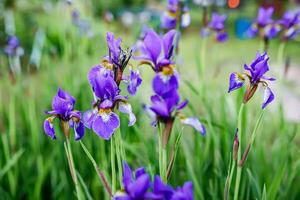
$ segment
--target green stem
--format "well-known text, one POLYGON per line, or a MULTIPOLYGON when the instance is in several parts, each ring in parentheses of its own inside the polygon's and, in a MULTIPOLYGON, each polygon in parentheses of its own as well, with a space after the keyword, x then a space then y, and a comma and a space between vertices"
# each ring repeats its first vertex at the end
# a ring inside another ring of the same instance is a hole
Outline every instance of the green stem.
POLYGON ((111 137, 111 147, 110 145, 111 149, 111 169, 112 177, 111 175, 112 181, 112 193, 114 194, 116 190, 116 173, 115 160, 115 156, 114 141, 114 137, 111 137))
POLYGON ((200 53, 201 57, 201 66, 200 64, 201 70, 201 79, 203 79, 205 75, 205 69, 206 65, 205 67, 206 63, 205 61, 206 55, 206 42, 207 44, 206 40, 208 39, 204 38, 202 39, 201 48, 201 53, 200 51, 201 55, 200 53))
POLYGON ((68 160, 69 167, 73 182, 74 182, 76 191, 77 197, 79 200, 83 199, 81 194, 80 187, 78 183, 77 174, 76 176, 76 171, 73 158, 71 146, 70 141, 68 137, 66 137, 66 141, 64 145, 65 147, 66 153, 68 160))
POLYGON ((121 133, 119 128, 114 135, 113 137, 115 137, 115 145, 117 161, 118 168, 119 182, 121 187, 122 185, 122 160, 121 155, 122 157, 121 152, 122 152, 121 149, 121 135, 120 135, 121 133))
POLYGON ((167 183, 167 148, 162 148, 162 172, 163 172, 162 176, 162 180, 166 183, 167 183))
POLYGON ((86 154, 88 158, 89 158, 93 165, 97 174, 99 177, 103 185, 107 192, 110 196, 111 198, 112 196, 112 192, 110 187, 109 186, 108 182, 103 173, 99 168, 96 162, 93 157, 88 150, 84 144, 80 141, 81 146, 86 154))
MULTIPOLYGON (((239 111, 238 118, 238 125, 239 141, 238 155, 237 159, 237 163, 239 163, 241 159, 242 153, 241 154, 242 146, 242 121, 243 113, 245 105, 246 104, 242 103, 239 111)), ((234 199, 235 200, 239 199, 238 198, 239 189, 240 185, 241 176, 242 168, 241 166, 237 166, 237 170, 235 186, 234 199)))
POLYGON ((283 56, 286 42, 281 42, 278 48, 277 57, 277 62, 279 66, 282 65, 283 65, 283 56))
POLYGON ((160 124, 158 124, 158 136, 159 140, 158 138, 159 158, 159 169, 160 177, 163 177, 163 172, 162 157, 163 152, 162 148, 163 150, 162 145, 162 134, 160 126, 160 124))

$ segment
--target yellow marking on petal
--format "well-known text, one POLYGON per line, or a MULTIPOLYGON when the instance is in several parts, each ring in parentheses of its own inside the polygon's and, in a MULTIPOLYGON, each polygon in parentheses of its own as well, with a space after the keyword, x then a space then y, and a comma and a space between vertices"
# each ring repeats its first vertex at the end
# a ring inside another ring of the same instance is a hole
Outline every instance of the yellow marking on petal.
POLYGON ((177 12, 168 11, 167 14, 169 17, 176 18, 177 16, 177 12))
POLYGON ((171 65, 164 66, 162 69, 162 73, 165 75, 173 75, 174 73, 175 65, 169 64, 171 65))
POLYGON ((55 116, 50 116, 52 117, 49 117, 45 120, 50 121, 48 122, 52 124, 54 119, 55 119, 55 116))
POLYGON ((106 68, 106 69, 113 70, 113 64, 108 61, 109 60, 104 59, 102 62, 102 66, 106 68))
POLYGON ((105 108, 107 109, 99 109, 98 114, 100 115, 107 114, 113 111, 109 108, 105 108))

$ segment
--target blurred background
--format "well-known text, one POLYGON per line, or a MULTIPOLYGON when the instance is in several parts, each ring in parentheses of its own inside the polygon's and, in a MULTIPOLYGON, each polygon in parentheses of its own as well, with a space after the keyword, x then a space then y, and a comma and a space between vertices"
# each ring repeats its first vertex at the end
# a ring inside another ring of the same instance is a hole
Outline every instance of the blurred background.
MULTIPOLYGON (((0 0, 0 199, 75 199, 74 188, 70 175, 63 145, 64 136, 60 133, 57 140, 53 141, 44 134, 42 125, 46 116, 43 111, 51 109, 52 98, 59 86, 77 98, 75 108, 84 111, 90 109, 93 96, 86 77, 88 70, 100 62, 102 57, 107 54, 105 36, 107 31, 114 32, 116 36, 122 37, 124 47, 131 47, 141 38, 143 27, 148 26, 160 32, 160 19, 167 6, 167 1, 151 0, 112 0, 106 1, 92 0, 0 0), (14 56, 7 52, 10 36, 16 36, 14 56)), ((174 186, 182 184, 185 180, 193 180, 195 199, 222 199, 236 124, 238 110, 244 91, 227 94, 229 73, 233 71, 242 71, 245 63, 250 64, 260 47, 260 38, 249 39, 246 34, 260 6, 275 8, 273 19, 279 19, 286 10, 296 10, 300 8, 300 0, 267 0, 263 1, 227 0, 191 0, 187 2, 192 23, 180 33, 179 54, 176 60, 181 79, 181 98, 190 100, 188 108, 185 112, 203 120, 207 128, 207 137, 202 137, 189 128, 185 128, 174 170, 170 182, 174 186), (203 14, 215 12, 227 15, 226 28, 229 34, 229 40, 223 43, 218 43, 211 37, 207 41, 205 62, 207 73, 204 81, 198 76, 201 41, 200 30, 203 25, 203 14), (205 97, 199 92, 202 84, 207 88, 205 97)), ((269 42, 270 72, 278 80, 271 85, 276 96, 275 100, 266 112, 256 140, 243 172, 241 191, 241 199, 300 199, 300 59, 300 37, 286 43, 284 51, 284 60, 278 60, 278 50, 282 41, 277 37, 269 42)), ((158 174, 157 148, 157 135, 150 125, 151 121, 142 109, 142 105, 150 102, 152 70, 146 67, 139 67, 143 82, 136 96, 129 99, 138 118, 136 126, 128 127, 126 116, 121 117, 121 130, 125 143, 127 160, 133 168, 144 165, 151 174, 158 174)), ((75 164, 79 173, 79 179, 87 199, 104 199, 108 198, 91 164, 78 143, 72 142, 75 164)), ((83 140, 101 169, 110 177, 109 144, 88 129, 83 140)), ((257 93, 247 107, 245 131, 250 133, 254 126, 260 111, 261 95, 257 93)), ((174 129, 174 135, 182 130, 179 124, 174 129)), ((132 65, 136 66, 137 62, 132 59, 132 65)))

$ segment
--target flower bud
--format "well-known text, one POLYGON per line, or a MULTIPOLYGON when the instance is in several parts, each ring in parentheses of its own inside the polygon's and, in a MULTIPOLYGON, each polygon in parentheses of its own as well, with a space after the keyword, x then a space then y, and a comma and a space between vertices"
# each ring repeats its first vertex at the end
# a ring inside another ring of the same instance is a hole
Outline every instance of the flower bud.
POLYGON ((237 156, 239 147, 239 142, 238 133, 238 129, 237 129, 234 137, 233 148, 233 160, 237 160, 237 156))

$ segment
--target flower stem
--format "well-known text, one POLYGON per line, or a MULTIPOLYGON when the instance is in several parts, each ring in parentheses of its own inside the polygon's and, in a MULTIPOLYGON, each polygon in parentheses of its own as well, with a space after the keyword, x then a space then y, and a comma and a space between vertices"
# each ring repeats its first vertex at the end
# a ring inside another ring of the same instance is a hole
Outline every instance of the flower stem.
POLYGON ((231 184, 232 179, 236 164, 236 162, 233 158, 232 160, 232 164, 229 176, 227 177, 224 191, 224 200, 228 200, 230 190, 231 184))
POLYGON ((115 145, 117 161, 118 169, 119 181, 121 187, 122 185, 122 158, 121 141, 121 133, 119 128, 114 135, 113 137, 115 137, 115 145))
POLYGON ((88 158, 89 158, 93 165, 97 174, 99 177, 105 189, 111 198, 112 196, 112 192, 107 180, 104 175, 102 171, 99 168, 96 162, 84 144, 80 141, 81 146, 86 154, 88 158))
POLYGON ((64 144, 65 149, 68 161, 70 171, 73 182, 74 182, 76 191, 77 197, 79 200, 83 199, 81 194, 80 187, 78 183, 77 174, 76 176, 76 171, 72 154, 72 151, 70 141, 68 137, 66 137, 66 142, 64 144))
MULTIPOLYGON (((243 113, 245 105, 246 104, 242 103, 239 111, 238 118, 238 122, 239 138, 240 138, 239 143, 238 153, 237 162, 238 163, 240 162, 241 158, 242 138, 242 131, 243 133, 242 125, 242 121, 243 113)), ((242 168, 241 166, 237 166, 236 180, 235 185, 234 200, 237 200, 238 198, 239 189, 240 185, 241 176, 242 168)))
POLYGON ((239 163, 240 166, 243 166, 246 160, 251 149, 252 145, 254 142, 257 132, 257 130, 261 122, 262 118, 264 114, 264 108, 263 111, 262 109, 259 117, 257 121, 254 129, 251 135, 250 142, 249 142, 245 151, 242 157, 242 158, 239 163))
POLYGON ((281 42, 278 48, 277 57, 277 62, 279 66, 283 64, 283 59, 284 61, 283 56, 286 42, 281 42))
POLYGON ((111 137, 111 141, 110 139, 111 145, 111 153, 110 151, 111 155, 111 169, 112 177, 111 175, 112 181, 112 193, 114 194, 116 190, 116 173, 115 160, 115 156, 114 141, 114 137, 111 137))
POLYGON ((162 176, 162 180, 166 183, 167 183, 167 148, 165 147, 166 148, 162 148, 162 172, 163 172, 162 176))

